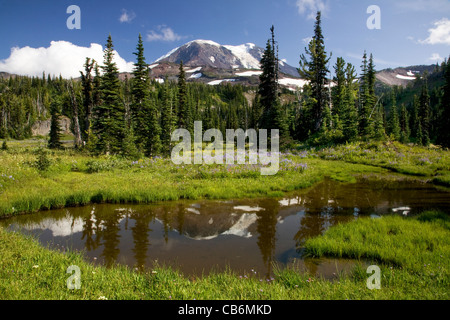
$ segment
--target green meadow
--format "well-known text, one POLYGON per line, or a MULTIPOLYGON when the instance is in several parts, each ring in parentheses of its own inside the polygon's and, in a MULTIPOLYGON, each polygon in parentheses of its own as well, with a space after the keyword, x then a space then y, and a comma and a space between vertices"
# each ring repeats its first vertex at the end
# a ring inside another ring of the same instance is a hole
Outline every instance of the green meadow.
MULTIPOLYGON (((333 227, 321 236, 307 240, 305 247, 307 255, 313 257, 340 257, 354 259, 360 262, 349 274, 340 274, 332 281, 299 272, 293 268, 275 268, 275 276, 271 280, 255 274, 239 275, 232 271, 211 273, 206 276, 193 278, 184 277, 177 270, 157 264, 150 270, 140 273, 120 264, 111 268, 96 266, 84 261, 81 253, 52 251, 40 245, 36 239, 0 228, 0 296, 4 299, 225 299, 239 300, 280 299, 286 300, 309 299, 448 299, 450 255, 450 222, 447 212, 426 212, 417 217, 386 216, 379 219, 363 218, 333 227), (371 262, 381 267, 381 290, 369 290, 366 283, 368 275, 364 266, 371 262), (72 264, 81 268, 81 289, 69 291, 66 281, 70 275, 65 271, 72 264)), ((170 159, 159 158, 132 160, 115 156, 94 157, 70 149, 50 151, 39 145, 39 141, 31 141, 29 146, 24 147, 18 142, 10 141, 7 150, 0 151, 0 215, 4 218, 20 214, 31 214, 43 210, 96 203, 147 203, 185 199, 229 199, 283 196, 287 192, 307 188, 327 177, 341 182, 353 183, 359 175, 381 175, 392 172, 448 187, 450 172, 450 152, 438 149, 402 145, 397 143, 353 144, 327 149, 296 149, 281 153, 280 170, 276 176, 261 176, 259 166, 243 165, 174 165, 170 159)))

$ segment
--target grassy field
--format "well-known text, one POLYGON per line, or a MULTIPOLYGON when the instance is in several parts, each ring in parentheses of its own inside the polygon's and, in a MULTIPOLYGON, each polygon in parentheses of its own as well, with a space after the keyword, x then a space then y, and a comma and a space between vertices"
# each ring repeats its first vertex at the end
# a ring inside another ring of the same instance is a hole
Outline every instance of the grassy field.
POLYGON ((281 154, 279 173, 274 176, 261 176, 260 165, 174 165, 170 159, 154 158, 134 161, 112 156, 91 157, 69 149, 65 151, 50 151, 36 148, 12 148, 8 151, 0 151, 0 217, 68 206, 84 205, 92 202, 99 203, 149 203, 158 201, 188 199, 226 199, 282 196, 284 193, 308 187, 328 176, 341 181, 355 181, 354 174, 387 172, 386 169, 371 166, 347 163, 343 161, 335 162, 320 159, 317 155, 306 152, 281 154))
MULTIPOLYGON (((188 279, 179 275, 177 271, 159 265, 145 273, 139 273, 122 266, 111 268, 97 267, 85 262, 79 254, 54 252, 40 246, 36 240, 0 229, 0 298, 5 299, 330 299, 448 299, 449 275, 449 228, 448 213, 428 213, 417 219, 393 217, 378 219, 364 219, 332 228, 325 235, 306 242, 306 251, 312 256, 347 257, 372 261, 380 266, 382 273, 382 290, 369 290, 366 286, 367 272, 360 266, 350 275, 341 275, 335 282, 318 279, 291 269, 278 270, 273 280, 260 279, 258 275, 237 275, 230 272, 213 274, 197 279, 188 279), (66 271, 70 265, 80 266, 82 285, 80 290, 67 290, 66 281, 69 276, 66 271)), ((354 182, 357 175, 395 172, 450 187, 450 152, 431 148, 405 146, 395 143, 352 144, 323 150, 295 150, 281 154, 279 173, 275 176, 261 176, 259 166, 241 165, 206 165, 176 166, 168 159, 141 159, 136 161, 110 156, 93 157, 70 149, 51 151, 42 148, 42 141, 30 140, 25 146, 19 142, 8 142, 9 150, 0 150, 0 217, 68 206, 76 206, 91 203, 148 203, 167 200, 190 199, 228 199, 281 196, 288 192, 308 187, 327 177, 343 182, 354 182)))
POLYGON ((113 299, 200 300, 204 299, 249 300, 290 300, 379 299, 383 300, 412 299, 449 300, 450 233, 448 215, 428 212, 419 219, 396 217, 386 217, 378 219, 362 219, 332 228, 322 236, 308 241, 306 247, 310 255, 345 256, 373 261, 381 268, 381 290, 371 290, 367 288, 368 273, 360 265, 350 275, 341 275, 334 281, 311 277, 291 269, 276 270, 274 279, 265 279, 256 274, 238 275, 231 272, 211 274, 202 278, 189 279, 182 276, 175 270, 157 266, 142 274, 122 266, 111 268, 98 267, 85 262, 80 254, 54 252, 42 247, 33 239, 0 229, 0 296, 4 299, 113 299), (66 269, 73 264, 80 268, 80 289, 67 289, 67 280, 71 275, 66 269))
POLYGON ((409 146, 394 142, 383 143, 377 142, 371 143, 359 143, 344 145, 318 151, 319 158, 326 160, 337 160, 357 164, 365 164, 387 169, 393 172, 403 173, 402 174, 428 178, 433 183, 445 186, 450 187, 450 152, 431 147, 409 146))

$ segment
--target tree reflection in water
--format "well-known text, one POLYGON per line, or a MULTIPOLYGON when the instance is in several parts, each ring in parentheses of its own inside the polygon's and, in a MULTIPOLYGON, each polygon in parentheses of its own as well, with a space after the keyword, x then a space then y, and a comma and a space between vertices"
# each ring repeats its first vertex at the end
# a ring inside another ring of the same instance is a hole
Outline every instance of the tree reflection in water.
POLYGON ((316 273, 318 266, 316 261, 302 260, 303 247, 306 240, 321 234, 334 225, 347 222, 362 216, 391 214, 394 208, 408 206, 411 215, 429 208, 450 210, 450 198, 447 191, 420 182, 361 179, 357 184, 342 184, 329 180, 319 183, 313 188, 299 192, 284 199, 265 199, 222 201, 184 201, 147 205, 135 205, 125 206, 100 204, 42 212, 38 214, 19 216, 0 221, 5 227, 32 232, 45 245, 56 248, 70 244, 71 249, 84 251, 91 258, 102 257, 104 261, 97 261, 108 266, 118 263, 125 263, 140 270, 153 266, 154 259, 163 262, 177 261, 181 272, 190 273, 194 270, 207 271, 218 265, 230 264, 234 269, 258 269, 261 275, 272 276, 274 263, 287 264, 290 260, 301 259, 311 273, 316 273))

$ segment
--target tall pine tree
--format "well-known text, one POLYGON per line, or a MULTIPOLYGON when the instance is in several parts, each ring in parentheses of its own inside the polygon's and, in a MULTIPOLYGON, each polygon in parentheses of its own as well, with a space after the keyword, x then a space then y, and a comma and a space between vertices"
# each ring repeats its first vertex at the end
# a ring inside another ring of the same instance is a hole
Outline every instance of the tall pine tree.
POLYGON ((137 60, 134 65, 132 85, 131 123, 131 129, 134 133, 136 137, 136 143, 139 150, 145 150, 145 153, 150 156, 154 156, 159 154, 161 146, 160 136, 161 130, 158 119, 158 111, 155 105, 150 98, 149 68, 145 60, 143 43, 141 34, 140 33, 135 53, 137 60))
POLYGON ((400 135, 401 133, 399 120, 398 111, 396 103, 396 95, 394 89, 391 94, 392 98, 391 99, 392 106, 391 106, 389 122, 388 123, 388 127, 389 131, 388 132, 394 140, 399 141, 400 139, 400 135))
POLYGON ((438 137, 438 141, 443 147, 450 148, 450 56, 444 65, 445 69, 444 73, 445 83, 443 89, 443 94, 440 105, 440 120, 438 137))
POLYGON ((162 128, 161 134, 162 154, 166 156, 170 155, 171 148, 172 144, 171 139, 171 134, 174 129, 175 125, 175 119, 174 114, 172 97, 169 82, 166 76, 162 91, 161 112, 161 130, 162 128))
POLYGON ((262 72, 260 76, 260 82, 258 92, 260 107, 262 110, 261 122, 259 127, 262 129, 276 129, 280 130, 280 136, 287 139, 288 129, 286 121, 286 115, 283 111, 279 97, 278 72, 278 61, 276 41, 275 42, 274 25, 270 29, 272 38, 267 41, 266 48, 260 61, 262 72))
POLYGON ((310 82, 311 94, 311 98, 309 106, 310 110, 307 113, 310 118, 307 122, 309 125, 308 131, 312 134, 318 133, 323 123, 325 110, 326 108, 330 108, 329 103, 329 91, 327 87, 329 81, 326 76, 329 72, 327 65, 330 59, 325 51, 324 38, 321 26, 321 11, 317 12, 314 31, 314 35, 307 48, 305 48, 306 53, 309 57, 309 61, 303 53, 300 57, 300 64, 299 73, 302 78, 310 82))
POLYGON ((428 89, 428 84, 427 75, 425 75, 423 81, 421 93, 419 99, 419 108, 418 112, 419 128, 420 135, 418 143, 424 146, 428 146, 430 143, 430 136, 429 132, 430 128, 430 97, 428 89))
POLYGON ((52 102, 50 107, 51 117, 50 134, 49 138, 48 147, 51 149, 58 149, 62 147, 61 139, 60 116, 60 112, 61 102, 59 98, 60 97, 55 97, 52 102))
POLYGON ((367 58, 367 54, 368 53, 364 52, 363 59, 363 63, 361 67, 362 72, 360 80, 359 112, 359 135, 366 139, 369 138, 373 135, 373 115, 376 101, 374 85, 375 85, 375 73, 373 61, 373 56, 371 55, 369 61, 367 58))
POLYGON ((404 144, 409 143, 410 135, 409 119, 409 115, 405 105, 403 104, 401 108, 400 117, 400 141, 404 144))
POLYGON ((85 73, 80 71, 83 91, 84 120, 83 124, 82 135, 84 141, 88 141, 88 132, 90 127, 91 121, 91 116, 94 103, 94 78, 93 71, 95 63, 95 60, 91 60, 91 59, 87 57, 84 65, 85 69, 85 73))
POLYGON ((186 82, 186 76, 184 68, 183 61, 181 61, 179 66, 178 87, 178 122, 177 124, 179 128, 190 130, 192 126, 191 121, 192 123, 190 106, 188 102, 188 94, 186 82))
POLYGON ((356 104, 358 89, 357 83, 355 81, 357 76, 355 68, 352 64, 348 63, 346 69, 346 80, 344 101, 344 108, 342 112, 343 132, 345 142, 346 141, 353 141, 357 138, 358 134, 358 116, 357 111, 356 104))
POLYGON ((114 55, 114 48, 111 35, 109 35, 107 41, 106 47, 104 51, 104 63, 101 67, 103 71, 100 88, 101 100, 101 104, 94 108, 94 117, 93 130, 97 137, 96 141, 97 143, 96 150, 102 153, 113 154, 125 153, 122 142, 123 142, 126 134, 125 108, 120 98, 120 82, 118 76, 119 72, 115 62, 113 61, 114 55))

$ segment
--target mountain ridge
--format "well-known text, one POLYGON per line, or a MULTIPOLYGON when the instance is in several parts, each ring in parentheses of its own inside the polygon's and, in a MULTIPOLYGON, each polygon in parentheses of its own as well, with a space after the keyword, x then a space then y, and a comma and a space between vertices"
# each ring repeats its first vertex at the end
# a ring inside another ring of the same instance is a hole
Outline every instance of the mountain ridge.
MULTIPOLYGON (((189 42, 179 47, 175 48, 153 62, 152 65, 163 62, 169 62, 178 64, 182 61, 185 66, 194 67, 209 67, 228 70, 245 69, 256 70, 260 70, 260 61, 265 50, 253 43, 249 43, 238 45, 222 45, 214 41, 198 39, 189 42)), ((279 68, 280 72, 293 77, 299 77, 297 69, 291 66, 284 61, 280 59, 279 68)))

